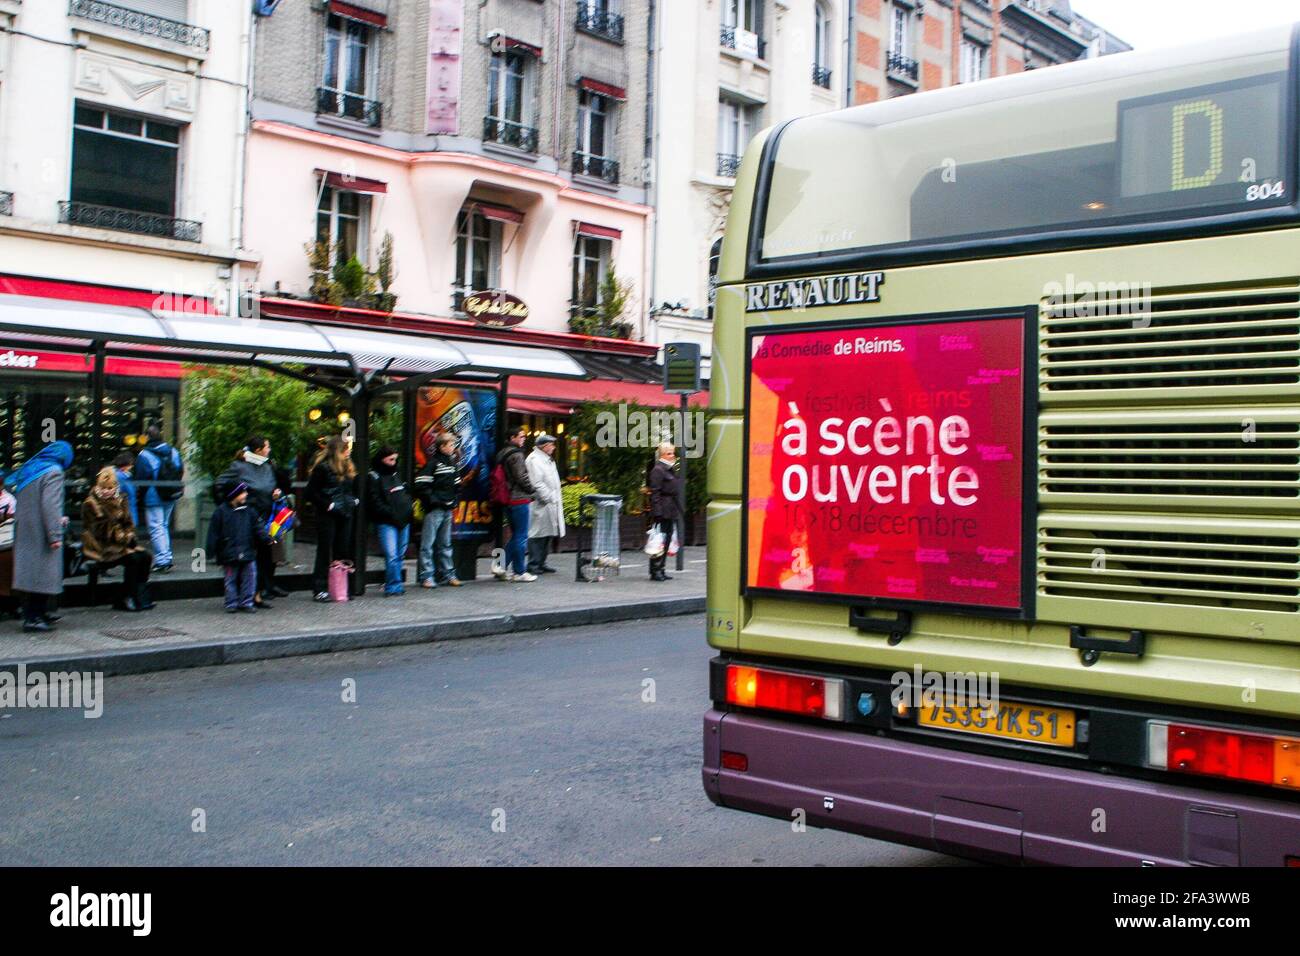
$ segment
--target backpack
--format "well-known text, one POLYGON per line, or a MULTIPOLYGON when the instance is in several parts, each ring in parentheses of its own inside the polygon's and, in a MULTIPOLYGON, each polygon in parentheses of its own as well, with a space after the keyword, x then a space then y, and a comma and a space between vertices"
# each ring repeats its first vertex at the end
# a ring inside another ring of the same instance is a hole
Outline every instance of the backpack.
POLYGON ((503 463, 497 463, 490 474, 489 491, 489 499, 492 504, 505 506, 509 504, 511 500, 508 480, 505 468, 503 463))
POLYGON ((158 484, 155 489, 158 496, 163 502, 179 500, 184 494, 183 481, 183 467, 176 449, 170 448, 170 454, 164 457, 160 455, 154 450, 146 449, 152 455, 159 460, 159 465, 154 479, 158 484))

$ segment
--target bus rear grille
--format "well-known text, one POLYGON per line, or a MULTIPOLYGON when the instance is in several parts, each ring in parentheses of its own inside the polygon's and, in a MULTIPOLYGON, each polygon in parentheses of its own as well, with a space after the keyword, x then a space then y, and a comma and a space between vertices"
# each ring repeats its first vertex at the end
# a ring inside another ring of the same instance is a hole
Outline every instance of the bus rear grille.
POLYGON ((1038 586, 1040 595, 1082 598, 1105 602, 1134 602, 1295 613, 1300 612, 1300 537, 1281 537, 1192 531, 1183 533, 1113 528, 1060 526, 1040 529, 1038 547, 1038 586))
POLYGON ((1136 415, 1115 416, 1099 413, 1087 424, 1079 423, 1080 416, 1042 416, 1039 437, 1039 483, 1043 495, 1075 495, 1127 499, 1197 496, 1270 499, 1276 504, 1300 501, 1300 421, 1258 421, 1243 413, 1209 413, 1200 420, 1190 416, 1178 421, 1135 421, 1136 415))
POLYGON ((1135 285, 1088 301, 1042 302, 1040 308, 1041 355, 1040 384, 1043 394, 1146 389, 1229 389, 1233 395, 1246 386, 1300 386, 1300 279, 1286 278, 1232 288, 1204 287, 1143 293, 1135 285))

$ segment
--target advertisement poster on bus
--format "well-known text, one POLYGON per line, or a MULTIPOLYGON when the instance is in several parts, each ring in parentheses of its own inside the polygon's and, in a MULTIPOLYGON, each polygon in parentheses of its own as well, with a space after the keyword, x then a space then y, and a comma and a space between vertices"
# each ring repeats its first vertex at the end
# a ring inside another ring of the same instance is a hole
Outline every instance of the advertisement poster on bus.
POLYGON ((753 334, 750 344, 746 585, 752 589, 863 599, 884 605, 941 604, 1016 613, 1024 609, 1024 486, 1025 318, 1013 316, 753 334))
POLYGON ((433 452, 435 439, 440 432, 448 432, 456 436, 455 456, 458 464, 461 495, 453 526, 453 538, 466 539, 490 535, 493 512, 489 499, 489 485, 491 464, 496 451, 496 431, 498 408, 498 394, 494 389, 429 386, 417 390, 415 422, 416 447, 414 456, 416 468, 421 468, 433 452))

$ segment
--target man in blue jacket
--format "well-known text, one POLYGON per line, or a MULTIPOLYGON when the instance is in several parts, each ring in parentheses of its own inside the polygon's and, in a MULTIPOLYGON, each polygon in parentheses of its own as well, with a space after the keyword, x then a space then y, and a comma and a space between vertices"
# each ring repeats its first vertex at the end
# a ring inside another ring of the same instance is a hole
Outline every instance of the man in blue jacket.
POLYGON ((178 451, 162 439, 160 426, 153 424, 146 429, 147 445, 137 456, 134 468, 134 477, 154 556, 152 571, 165 574, 172 570, 173 562, 170 535, 170 523, 175 504, 183 496, 183 461, 178 451))

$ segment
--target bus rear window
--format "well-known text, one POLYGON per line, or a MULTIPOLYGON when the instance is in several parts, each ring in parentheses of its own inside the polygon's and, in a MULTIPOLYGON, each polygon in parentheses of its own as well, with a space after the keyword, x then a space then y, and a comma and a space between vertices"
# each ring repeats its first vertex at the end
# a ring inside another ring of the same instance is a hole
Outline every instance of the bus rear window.
POLYGON ((1292 201, 1290 29, 1277 29, 1183 50, 1125 54, 797 120, 786 127, 775 147, 758 256, 767 261, 960 242, 987 237, 1072 230, 1135 222, 1157 222, 1284 205, 1292 201))

